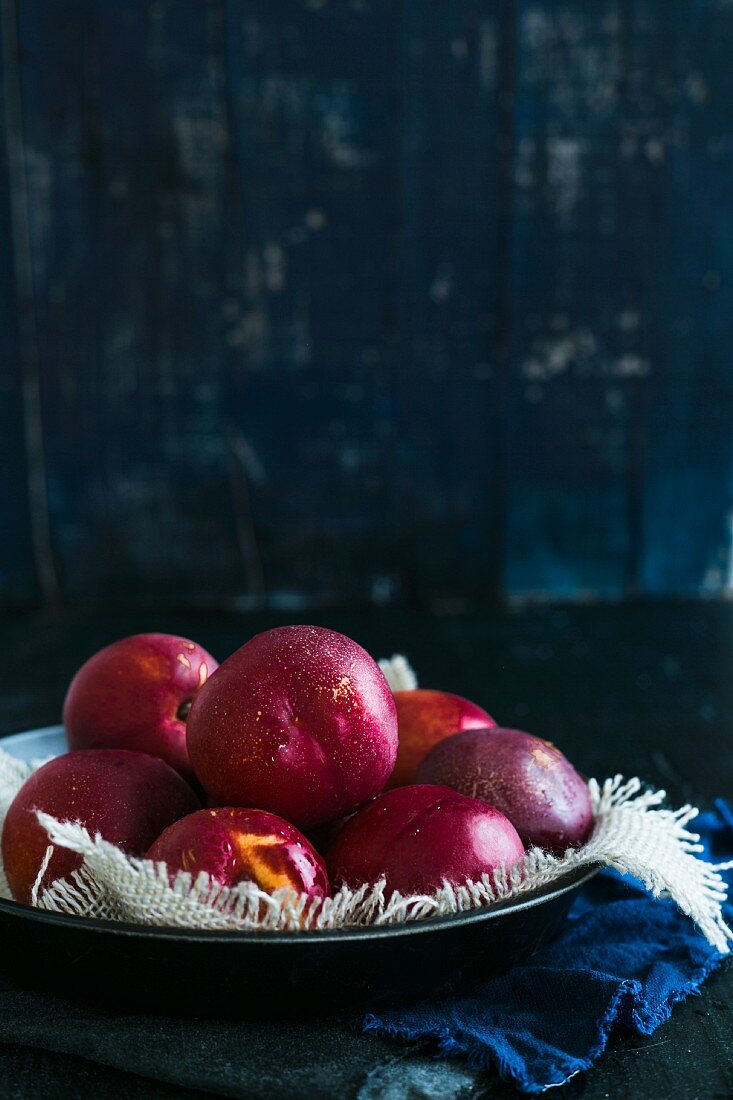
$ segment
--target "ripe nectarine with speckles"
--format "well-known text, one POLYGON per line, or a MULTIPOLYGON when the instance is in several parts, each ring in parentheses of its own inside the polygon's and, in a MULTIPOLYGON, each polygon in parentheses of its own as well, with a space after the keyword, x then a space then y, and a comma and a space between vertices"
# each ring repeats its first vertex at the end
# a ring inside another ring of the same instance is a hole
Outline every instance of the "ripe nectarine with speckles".
POLYGON ((314 626, 289 626, 270 630, 253 638, 222 664, 195 698, 187 724, 188 749, 194 771, 210 797, 222 806, 254 806, 277 814, 305 829, 348 814, 380 791, 393 768, 397 747, 397 721, 394 701, 386 681, 377 664, 356 642, 334 631, 314 626))

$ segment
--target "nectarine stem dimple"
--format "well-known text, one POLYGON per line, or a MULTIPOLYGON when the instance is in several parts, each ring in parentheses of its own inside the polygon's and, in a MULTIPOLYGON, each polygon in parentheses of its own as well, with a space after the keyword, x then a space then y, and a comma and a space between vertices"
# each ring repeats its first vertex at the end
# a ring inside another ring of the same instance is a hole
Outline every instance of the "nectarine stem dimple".
POLYGON ((176 713, 177 718, 182 722, 186 721, 190 712, 193 700, 189 698, 182 701, 179 706, 176 713))

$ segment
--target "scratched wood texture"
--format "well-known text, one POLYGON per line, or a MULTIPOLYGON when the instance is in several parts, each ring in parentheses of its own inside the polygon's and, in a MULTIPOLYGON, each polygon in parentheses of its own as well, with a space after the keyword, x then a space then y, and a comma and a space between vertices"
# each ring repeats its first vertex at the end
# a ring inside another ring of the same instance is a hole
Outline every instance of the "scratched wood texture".
POLYGON ((65 1, 0 0, 2 157, 0 172, 0 601, 135 597, 195 604, 270 604, 293 609, 313 603, 408 600, 453 608, 477 599, 726 593, 733 583, 733 217, 733 4, 725 0, 319 0, 65 1))

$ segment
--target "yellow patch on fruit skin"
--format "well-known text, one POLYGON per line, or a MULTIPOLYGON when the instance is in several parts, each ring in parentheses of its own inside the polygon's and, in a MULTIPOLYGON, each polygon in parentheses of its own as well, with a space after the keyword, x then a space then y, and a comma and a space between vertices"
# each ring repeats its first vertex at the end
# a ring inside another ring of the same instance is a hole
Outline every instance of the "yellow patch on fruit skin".
POLYGON ((141 653, 135 654, 134 661, 142 673, 150 679, 165 679, 169 674, 170 665, 169 659, 157 653, 146 653, 141 653))
POLYGON ((352 693, 352 686, 350 678, 347 676, 343 676, 338 682, 337 686, 331 689, 334 701, 345 700, 349 698, 352 693))
POLYGON ((191 663, 189 659, 182 653, 177 654, 177 660, 185 667, 190 670, 191 668, 191 663))
POLYGON ((551 754, 540 748, 533 748, 530 754, 538 765, 547 770, 553 763, 553 758, 551 754))
POLYGON ((253 877, 259 886, 265 890, 270 892, 282 887, 292 887, 292 882, 290 875, 284 871, 279 871, 274 868, 263 854, 259 854, 258 850, 282 846, 282 839, 274 835, 265 835, 239 832, 233 835, 232 839, 235 844, 240 858, 247 868, 251 870, 253 877))

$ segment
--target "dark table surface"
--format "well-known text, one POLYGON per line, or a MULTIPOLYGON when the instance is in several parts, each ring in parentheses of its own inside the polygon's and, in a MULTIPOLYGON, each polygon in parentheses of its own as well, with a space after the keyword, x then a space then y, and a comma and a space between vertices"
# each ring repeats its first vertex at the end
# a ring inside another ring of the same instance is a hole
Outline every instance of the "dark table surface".
MULTIPOLYGON (((407 652, 423 684, 463 693, 488 708, 502 724, 522 727, 554 740, 584 773, 601 777, 621 771, 666 788, 673 803, 691 800, 705 808, 717 794, 733 794, 733 606, 719 603, 535 608, 459 617, 390 610, 309 613, 305 618, 348 632, 376 655, 407 652)), ((186 1021, 175 1031, 183 1065, 197 1043, 220 1068, 217 1096, 402 1098, 495 1097, 517 1095, 492 1073, 433 1058, 431 1046, 402 1044, 354 1034, 334 1022, 236 1024, 218 1031, 186 1021)), ((3 655, 0 735, 58 721, 65 687, 78 665, 97 648, 124 634, 151 629, 189 634, 222 659, 258 629, 305 617, 301 614, 228 614, 169 612, 127 608, 5 614, 0 621, 0 651, 3 655)), ((648 1039, 617 1034, 597 1067, 556 1092, 571 1097, 723 1098, 733 1096, 733 968, 726 963, 697 996, 676 1008, 670 1021, 648 1039)), ((79 1098, 204 1096, 191 1076, 159 1082, 154 1057, 133 1059, 136 1074, 118 1068, 114 1045, 85 1045, 83 1013, 74 1053, 34 1049, 25 1044, 37 1041, 39 1013, 65 1011, 63 1002, 44 1002, 32 993, 2 988, 4 1024, 0 1047, 0 1097, 14 1100, 29 1097, 79 1098)), ((109 1032, 126 1034, 133 1049, 136 1035, 150 1031, 151 1020, 110 1015, 109 1032)))

